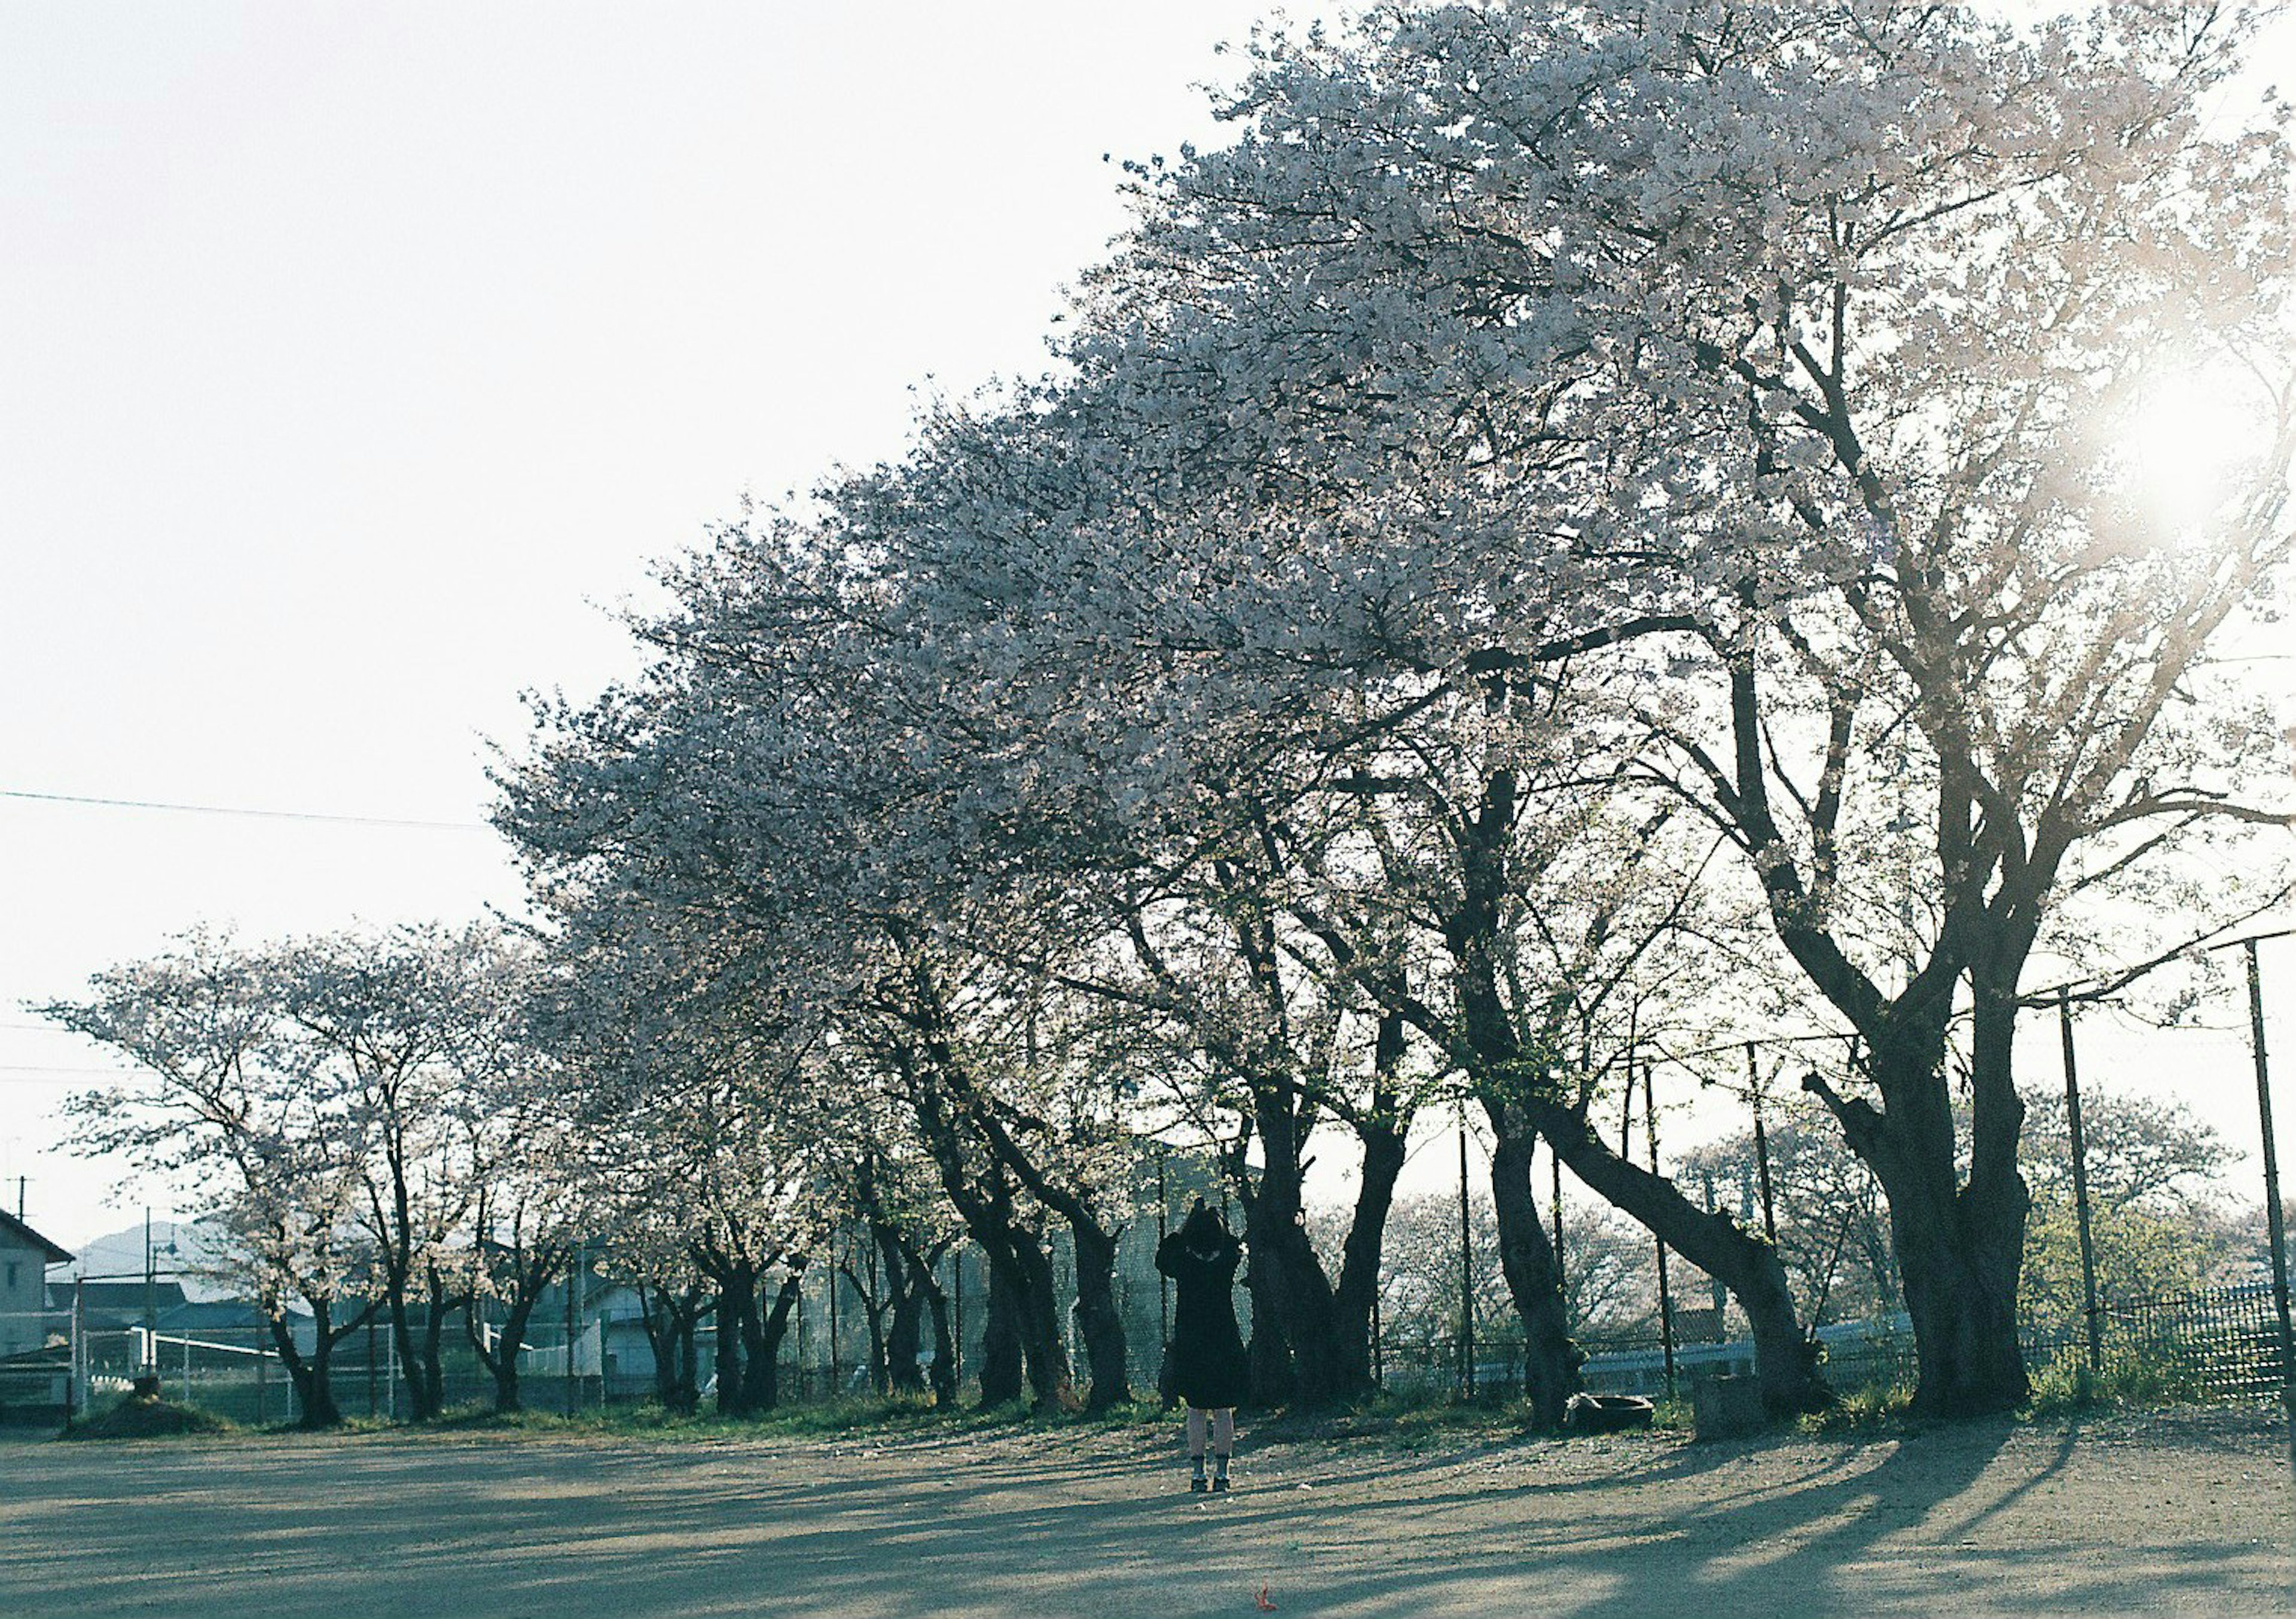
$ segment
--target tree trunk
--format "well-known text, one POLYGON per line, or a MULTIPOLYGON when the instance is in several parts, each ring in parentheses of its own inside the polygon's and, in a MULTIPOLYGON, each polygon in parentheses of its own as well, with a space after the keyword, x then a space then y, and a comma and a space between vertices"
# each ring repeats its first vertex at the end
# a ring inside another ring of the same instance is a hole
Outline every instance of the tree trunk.
POLYGON ((1017 1288, 1008 1263, 999 1263, 992 1255, 988 1262, 988 1286, 980 1352, 980 1404, 986 1410, 1019 1401, 1024 1389, 1023 1361, 1017 1288))
POLYGON ((446 1320, 457 1303, 446 1297, 434 1272, 429 1281, 422 1335, 419 1345, 419 1365, 410 1370, 410 1384, 419 1378, 423 1386, 426 1403, 433 1419, 443 1414, 445 1404, 443 1342, 446 1320))
POLYGON ((496 1389, 495 1410, 499 1415, 521 1410, 520 1355, 523 1350, 526 1332, 537 1302, 542 1278, 536 1276, 534 1287, 527 1285, 531 1272, 522 1266, 502 1327, 490 1348, 482 1342, 483 1329, 477 1308, 466 1309, 466 1329, 475 1353, 493 1378, 496 1389))
POLYGON ((652 1355, 657 1401, 666 1411, 691 1413, 697 1403, 698 1354, 695 1328, 700 1315, 707 1307, 700 1295, 690 1287, 676 1296, 642 1284, 638 1287, 642 1322, 652 1355))
POLYGON ((1815 1349, 1800 1327, 1782 1260, 1773 1244, 1744 1229, 1726 1213, 1708 1211, 1684 1196, 1672 1182, 1621 1158, 1601 1141, 1578 1113, 1552 1103, 1536 1102, 1528 1108, 1547 1140, 1582 1182, 1723 1286, 1748 1316, 1754 1339, 1756 1368, 1765 1409, 1775 1417, 1823 1408, 1831 1396, 1817 1370, 1815 1349))
POLYGON ((1554 1250, 1535 1201, 1529 1171, 1537 1136, 1521 1113, 1496 1097, 1486 1097, 1485 1108, 1495 1131, 1490 1173, 1502 1271, 1524 1334, 1526 1392, 1534 1427, 1545 1431, 1560 1430, 1567 1400, 1580 1388, 1579 1368, 1586 1357, 1569 1336, 1568 1317, 1554 1250))
POLYGON ((1356 1204, 1343 1246, 1341 1275, 1334 1292, 1335 1312, 1332 1385, 1335 1399, 1353 1399, 1374 1392, 1374 1320, 1379 1288, 1384 1232, 1399 1174, 1406 1160, 1407 1119, 1390 1118, 1383 1109, 1380 1117, 1360 1122, 1357 1130, 1365 1149, 1356 1204))
POLYGON ((294 1341, 292 1317, 275 1300, 266 1304, 265 1314, 275 1348, 290 1377, 299 1410, 296 1427, 315 1430, 340 1426, 344 1419, 332 1394, 331 1380, 332 1352, 342 1333, 332 1329, 331 1312, 325 1303, 314 1303, 315 1340, 311 1354, 306 1358, 294 1341))
POLYGON ((958 1395, 955 1340, 951 1329, 948 1302, 945 1291, 931 1278, 930 1266, 925 1268, 925 1287, 934 1331, 935 1356, 928 1377, 936 1409, 947 1409, 955 1407, 958 1395))
POLYGON ((721 1418, 750 1415, 749 1387, 745 1364, 748 1345, 759 1336, 755 1269, 742 1263, 725 1267, 717 1279, 718 1285, 716 1340, 717 1410, 721 1418))
POLYGON ((1129 1400, 1128 1341, 1115 1292, 1118 1238, 1090 1220, 1072 1218, 1070 1223, 1075 1253, 1078 1323, 1090 1377, 1086 1410, 1102 1412, 1129 1400))
POLYGON ((1959 1183, 1950 1096, 1939 1051, 1933 1058, 1925 1041, 1876 1044, 1872 1061, 1885 1107, 1850 1126, 1851 1143, 1872 1167, 1889 1200, 1893 1244, 1915 1341, 1920 1376, 1914 1410, 1927 1416, 1975 1415, 2014 1408, 2031 1392, 2018 1335, 2016 1302, 2030 1194, 2014 1160, 2023 1109, 2009 1077, 2013 1001, 1979 985, 1972 1037, 1972 1156, 1967 1186, 1959 1183))
POLYGON ((1038 1411, 1069 1408, 1075 1403, 1072 1370, 1059 1321, 1059 1308, 1049 1249, 1037 1232, 1017 1223, 1009 1230, 1010 1260, 1021 1284, 1016 1290, 1019 1327, 1032 1405, 1038 1411))
POLYGON ((912 1266, 897 1231, 888 1225, 873 1225, 890 1304, 890 1318, 883 1337, 882 1393, 919 1393, 925 1387, 921 1362, 925 1304, 922 1279, 912 1266))
POLYGON ((792 1266, 776 1288, 771 1307, 760 1310, 753 1304, 744 1331, 744 1410, 748 1415, 774 1411, 778 1407, 780 1352, 802 1288, 802 1266, 792 1266))

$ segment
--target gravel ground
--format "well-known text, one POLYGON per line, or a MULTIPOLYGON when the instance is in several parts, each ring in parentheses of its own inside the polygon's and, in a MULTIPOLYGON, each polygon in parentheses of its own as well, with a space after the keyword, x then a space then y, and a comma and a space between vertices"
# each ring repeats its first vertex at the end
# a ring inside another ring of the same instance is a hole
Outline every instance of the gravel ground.
POLYGON ((176 1619, 486 1615, 554 1619, 665 1619, 673 1615, 1180 1615, 1259 1613, 1259 1594, 1291 1615, 1668 1615, 1671 1619, 1786 1615, 2296 1614, 2296 1533, 2284 1430, 2270 1414, 2212 1410, 2061 1422, 1946 1424, 1915 1435, 1696 1444, 1663 1434, 1557 1443, 1491 1432, 1343 1435, 1242 1445, 1235 1493, 1209 1500, 1186 1494, 1175 1430, 1015 1430, 843 1443, 516 1434, 249 1437, 112 1444, 0 1441, 0 1615, 161 1615, 176 1619))

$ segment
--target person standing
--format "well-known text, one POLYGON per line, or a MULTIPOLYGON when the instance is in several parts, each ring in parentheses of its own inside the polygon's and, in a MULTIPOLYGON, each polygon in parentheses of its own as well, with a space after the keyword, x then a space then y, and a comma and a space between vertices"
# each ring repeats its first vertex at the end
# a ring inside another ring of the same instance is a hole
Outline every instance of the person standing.
POLYGON ((1234 1433, 1234 1410, 1247 1390, 1247 1361, 1234 1308, 1233 1291, 1242 1246, 1219 1214, 1198 1197, 1184 1223, 1160 1244, 1155 1259, 1157 1269, 1175 1283, 1176 1301, 1170 1355, 1173 1390, 1187 1406, 1186 1437, 1193 1470, 1191 1492, 1227 1492, 1234 1433), (1207 1481, 1205 1451, 1209 1436, 1214 1471, 1207 1481))

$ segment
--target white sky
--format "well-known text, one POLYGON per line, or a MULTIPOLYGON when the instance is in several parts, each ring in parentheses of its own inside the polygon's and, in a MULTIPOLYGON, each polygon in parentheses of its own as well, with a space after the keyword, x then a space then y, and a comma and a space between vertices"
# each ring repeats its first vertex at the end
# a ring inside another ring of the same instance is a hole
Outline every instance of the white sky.
MULTIPOLYGON (((1211 52, 1267 9, 1253 0, 625 5, 9 4, 0 8, 0 789, 475 825, 487 805, 484 738, 518 739, 526 686, 589 694, 631 666, 626 639, 604 611, 751 489, 767 498, 900 448, 917 387, 1037 370, 1059 290, 1119 227, 1118 159, 1216 137, 1195 83, 1229 70, 1211 52)), ((145 1193, 64 1152, 52 1108, 102 1059, 23 1010, 201 920, 260 937, 369 922, 467 916, 518 891, 487 831, 175 814, 0 798, 0 1178, 30 1177, 28 1217, 66 1246, 125 1223, 145 1193)), ((2282 24, 2270 55, 2296 63, 2296 26, 2282 24)), ((2254 1118, 2222 1115, 2244 1145, 2254 1118)))

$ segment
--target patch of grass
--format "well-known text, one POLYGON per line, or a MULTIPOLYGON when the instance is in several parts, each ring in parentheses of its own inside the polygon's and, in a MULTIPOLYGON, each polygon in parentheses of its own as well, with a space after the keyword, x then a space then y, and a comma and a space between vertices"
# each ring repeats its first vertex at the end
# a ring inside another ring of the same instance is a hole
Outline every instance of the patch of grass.
POLYGON ((73 1440, 133 1440, 237 1433, 237 1427, 220 1416, 194 1406, 173 1403, 156 1398, 128 1395, 74 1421, 65 1429, 62 1437, 73 1440))
POLYGON ((2120 1349, 2104 1356, 2097 1372, 2089 1370, 2085 1347, 2062 1351, 2054 1360, 2031 1375, 2032 1390, 2025 1411, 2034 1417, 2052 1417, 2112 1407, 2148 1409, 2206 1402, 2208 1395, 2190 1370, 2169 1360, 2120 1349))
POLYGON ((1833 1404, 1820 1411, 1802 1416, 1796 1424, 1800 1431, 1811 1436, 1904 1431, 1911 1420, 1910 1410, 1915 1391, 1909 1383, 1876 1384, 1841 1392, 1833 1404))

